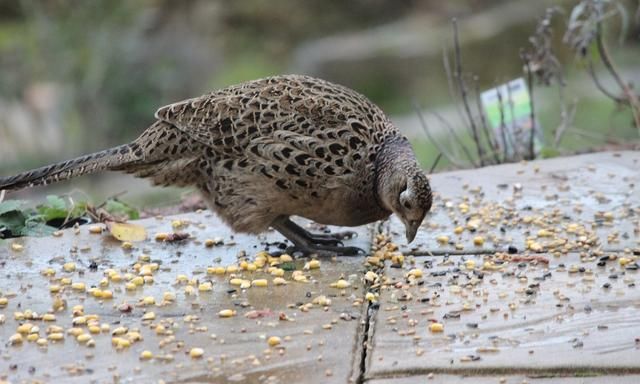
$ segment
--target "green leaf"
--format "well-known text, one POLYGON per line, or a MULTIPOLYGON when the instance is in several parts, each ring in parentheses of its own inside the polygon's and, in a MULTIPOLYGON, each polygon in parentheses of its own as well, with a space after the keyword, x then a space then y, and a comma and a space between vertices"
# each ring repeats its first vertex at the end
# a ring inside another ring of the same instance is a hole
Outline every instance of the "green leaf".
POLYGON ((47 225, 43 222, 35 221, 27 221, 19 233, 19 235, 24 236, 38 236, 36 237, 49 236, 58 229, 47 225))
POLYGON ((118 200, 108 200, 105 204, 105 210, 113 215, 121 216, 125 216, 132 220, 140 219, 139 211, 124 203, 118 200))
POLYGON ((0 229, 6 229, 10 231, 13 236, 20 234, 25 225, 26 217, 22 211, 17 210, 13 210, 4 213, 0 215, 0 229))
POLYGON ((46 222, 55 219, 62 219, 66 218, 69 214, 66 203, 61 197, 51 195, 46 197, 47 203, 37 207, 38 213, 42 216, 42 220, 46 222))
POLYGON ((23 201, 17 200, 8 200, 1 203, 0 204, 0 215, 2 215, 8 212, 13 211, 21 209, 20 208, 24 203, 23 201))

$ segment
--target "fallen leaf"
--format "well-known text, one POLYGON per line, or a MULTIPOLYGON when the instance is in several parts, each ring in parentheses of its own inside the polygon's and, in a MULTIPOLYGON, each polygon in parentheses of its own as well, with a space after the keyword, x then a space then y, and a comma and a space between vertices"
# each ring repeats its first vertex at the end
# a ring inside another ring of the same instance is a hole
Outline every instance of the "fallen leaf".
POLYGON ((143 226, 134 224, 126 223, 120 223, 112 222, 108 224, 108 228, 113 237, 121 241, 142 241, 146 239, 147 235, 145 228, 143 226))

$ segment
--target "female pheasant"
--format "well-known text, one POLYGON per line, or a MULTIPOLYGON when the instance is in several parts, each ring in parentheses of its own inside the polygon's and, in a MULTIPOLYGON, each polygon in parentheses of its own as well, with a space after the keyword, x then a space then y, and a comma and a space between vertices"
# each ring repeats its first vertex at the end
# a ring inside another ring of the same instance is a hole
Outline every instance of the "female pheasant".
POLYGON ((236 232, 259 233, 273 227, 292 242, 297 250, 307 253, 360 254, 359 248, 342 246, 341 241, 353 233, 318 235, 309 233, 288 218, 294 214, 322 224, 356 226, 386 218, 394 212, 405 224, 407 241, 411 242, 432 203, 432 194, 428 179, 418 165, 410 144, 379 108, 362 95, 348 88, 308 76, 282 75, 247 82, 160 108, 155 115, 157 120, 132 143, 29 171, 12 177, 0 178, 0 190, 13 190, 50 183, 104 170, 122 171, 150 179, 157 185, 196 186, 210 207, 236 232))

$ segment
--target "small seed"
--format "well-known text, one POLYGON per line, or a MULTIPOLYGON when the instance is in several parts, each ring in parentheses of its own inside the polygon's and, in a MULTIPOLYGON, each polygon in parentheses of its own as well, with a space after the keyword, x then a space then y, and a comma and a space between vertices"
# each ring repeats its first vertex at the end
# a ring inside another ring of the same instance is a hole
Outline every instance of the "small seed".
POLYGON ((347 281, 343 279, 341 279, 336 282, 331 284, 331 287, 335 288, 342 289, 349 287, 351 284, 347 281))
POLYGON ((141 360, 149 360, 153 358, 153 354, 152 352, 148 350, 145 350, 141 352, 140 357, 141 360))
POLYGON ((267 287, 268 285, 268 281, 265 279, 257 279, 252 281, 252 286, 261 287, 267 287))
POLYGON ((281 342, 281 338, 276 336, 272 336, 268 338, 267 342, 269 346, 273 347, 279 345, 281 342))
POLYGON ((231 317, 236 315, 236 311, 234 310, 229 309, 226 309, 222 310, 218 313, 219 317, 226 318, 231 317))
POLYGON ((189 352, 190 357, 195 359, 196 358, 201 358, 204 354, 204 350, 201 348, 192 348, 189 352))
POLYGON ((429 326, 429 330, 434 333, 436 333, 443 332, 444 328, 444 327, 442 323, 431 323, 429 326))

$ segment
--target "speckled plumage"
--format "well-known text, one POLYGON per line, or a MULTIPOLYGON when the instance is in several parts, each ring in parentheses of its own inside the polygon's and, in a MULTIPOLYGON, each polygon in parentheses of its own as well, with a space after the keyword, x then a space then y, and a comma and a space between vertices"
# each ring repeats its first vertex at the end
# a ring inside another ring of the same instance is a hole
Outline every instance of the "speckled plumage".
POLYGON ((394 212, 419 225, 431 205, 431 192, 427 178, 419 168, 409 144, 379 108, 362 95, 345 87, 307 76, 289 75, 255 80, 160 108, 156 113, 157 120, 133 143, 0 180, 0 189, 15 189, 57 181, 100 170, 118 170, 149 178, 158 185, 197 186, 212 209, 237 232, 261 233, 279 219, 297 215, 325 224, 355 226, 385 218, 394 212))

